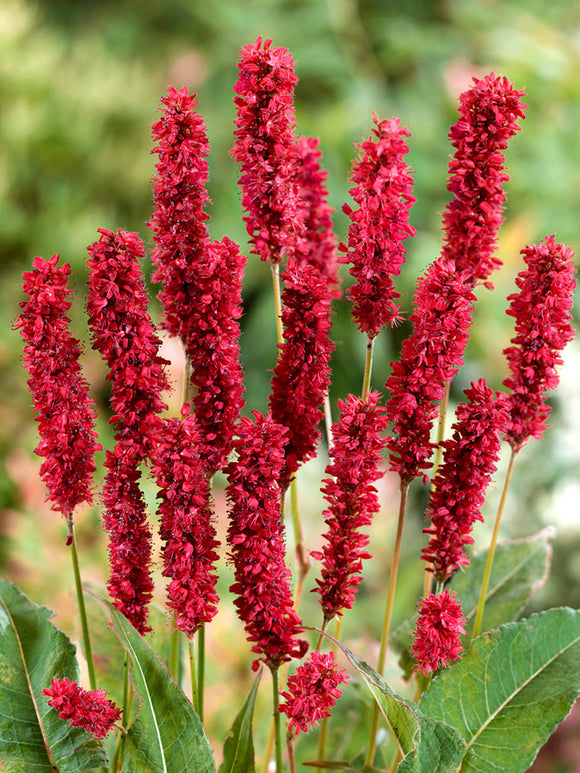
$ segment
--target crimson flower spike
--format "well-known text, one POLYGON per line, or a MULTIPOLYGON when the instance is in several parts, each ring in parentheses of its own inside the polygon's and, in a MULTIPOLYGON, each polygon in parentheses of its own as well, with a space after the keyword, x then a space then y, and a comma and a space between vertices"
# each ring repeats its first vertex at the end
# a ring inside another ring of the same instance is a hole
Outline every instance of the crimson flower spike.
POLYGON ((107 693, 102 689, 87 691, 80 687, 76 681, 71 682, 68 678, 51 679, 51 687, 43 689, 42 694, 49 698, 48 705, 57 710, 60 719, 69 721, 72 727, 79 727, 92 734, 97 738, 104 738, 113 727, 121 718, 121 709, 115 705, 113 701, 107 698, 107 693))
POLYGON ((237 113, 234 147, 231 152, 235 160, 241 164, 242 205, 247 213, 244 219, 253 247, 251 252, 274 265, 280 264, 285 254, 292 255, 297 238, 304 229, 303 205, 296 180, 297 168, 297 152, 294 140, 295 120, 294 103, 294 87, 298 80, 294 70, 294 61, 286 48, 272 48, 272 40, 262 41, 261 35, 254 44, 246 45, 241 51, 238 80, 234 88, 237 113))
POLYGON ((329 337, 331 325, 331 295, 329 282, 314 265, 296 266, 293 260, 283 274, 284 289, 282 295, 282 318, 284 339, 272 378, 272 390, 269 401, 274 421, 288 428, 287 443, 285 447, 286 462, 281 474, 280 484, 283 490, 287 488, 300 464, 315 455, 320 433, 318 426, 323 415, 323 404, 330 382, 330 367, 329 362, 334 346, 329 337))
POLYGON ((379 501, 373 483, 383 475, 381 456, 385 443, 383 436, 386 426, 385 409, 378 405, 379 392, 371 392, 363 398, 349 395, 346 401, 339 400, 340 418, 332 427, 332 445, 326 474, 332 476, 324 480, 323 495, 330 506, 324 512, 327 530, 323 537, 325 544, 322 550, 312 552, 313 557, 322 561, 321 579, 316 580, 325 622, 353 607, 355 594, 362 579, 362 561, 371 557, 365 549, 368 544, 368 536, 360 530, 370 524, 373 516, 379 510, 379 501))
POLYGON ((281 518, 281 489, 278 482, 285 461, 284 448, 287 430, 273 421, 270 413, 264 418, 255 410, 253 423, 249 418, 242 418, 235 443, 238 458, 226 467, 228 483, 226 492, 230 507, 230 522, 227 537, 236 580, 230 589, 237 597, 234 602, 254 652, 261 656, 252 666, 257 669, 262 658, 272 670, 295 657, 301 658, 307 650, 307 643, 297 637, 301 630, 301 621, 294 609, 290 581, 291 574, 286 565, 284 530, 281 518))
POLYGON ((496 469, 501 447, 501 437, 507 428, 508 417, 506 396, 501 393, 494 393, 482 379, 463 392, 469 400, 457 408, 453 438, 442 442, 443 460, 432 483, 432 490, 426 514, 431 520, 431 526, 423 531, 431 536, 429 544, 422 552, 422 558, 431 564, 434 577, 440 583, 447 581, 460 566, 466 566, 470 563, 463 546, 474 543, 471 534, 475 521, 482 521, 481 510, 489 482, 496 469))
POLYGON ((66 285, 71 271, 69 264, 58 265, 59 256, 55 255, 47 261, 39 257, 35 258, 33 271, 23 273, 23 288, 29 299, 19 303, 22 311, 15 325, 20 331, 25 342, 24 360, 30 376, 28 383, 31 392, 41 440, 35 451, 46 460, 41 465, 41 475, 48 489, 48 497, 54 509, 60 511, 70 524, 77 504, 93 502, 92 477, 95 470, 94 454, 99 446, 96 440, 94 403, 89 397, 87 384, 81 373, 79 360, 81 353, 79 342, 69 332, 70 289, 66 285))
POLYGON ((575 286, 574 252, 567 246, 555 242, 554 236, 548 236, 538 245, 526 246, 521 252, 528 267, 517 275, 516 282, 519 292, 508 296, 510 303, 507 314, 515 318, 516 335, 505 351, 511 375, 502 383, 510 390, 508 394, 510 421, 505 438, 516 454, 530 437, 540 438, 547 427, 546 422, 550 409, 546 401, 546 392, 555 388, 559 381, 557 370, 563 361, 560 353, 574 336, 571 311, 575 286))
POLYGON ((491 73, 483 79, 473 78, 473 85, 460 96, 459 113, 461 118, 450 129, 448 137, 456 151, 449 164, 448 190, 454 197, 447 206, 443 215, 444 242, 442 252, 442 257, 455 260, 458 271, 466 271, 474 284, 482 282, 489 287, 494 287, 488 280, 491 273, 502 264, 493 254, 497 247, 497 234, 503 220, 502 214, 505 197, 502 186, 509 178, 504 169, 504 152, 508 145, 508 140, 520 129, 516 120, 524 118, 523 91, 517 91, 507 79, 491 73))
POLYGON ((399 306, 394 302, 401 296, 395 289, 392 277, 399 275, 406 253, 403 242, 406 238, 415 234, 415 229, 408 224, 409 211, 415 200, 412 194, 412 178, 404 158, 409 149, 404 139, 410 136, 409 130, 399 125, 399 119, 381 120, 373 113, 375 128, 371 137, 359 145, 360 157, 353 165, 351 180, 355 184, 350 193, 358 207, 355 211, 346 203, 342 209, 351 219, 348 238, 348 246, 343 243, 338 248, 347 255, 340 262, 353 264, 349 271, 356 281, 346 293, 353 304, 352 315, 361 332, 374 339, 382 327, 395 324, 399 318, 399 306))
POLYGON ((173 610, 177 628, 191 638, 200 626, 211 621, 217 612, 218 597, 215 591, 217 576, 215 565, 218 559, 216 533, 212 521, 210 484, 198 453, 198 432, 194 415, 189 412, 189 404, 184 404, 180 418, 170 418, 165 421, 163 436, 157 448, 152 472, 159 488, 158 498, 161 517, 160 533, 163 541, 163 576, 171 579, 167 591, 169 608, 173 610))
POLYGON ((390 452, 391 469, 399 474, 402 483, 408 483, 431 466, 430 459, 435 447, 431 440, 431 431, 448 383, 460 368, 468 338, 475 297, 467 280, 463 273, 457 273, 453 261, 437 259, 418 282, 411 319, 413 331, 403 344, 399 361, 391 364, 392 371, 386 383, 390 396, 386 406, 388 419, 393 423, 392 433, 386 442, 390 452))
POLYGON ((446 590, 441 593, 431 595, 421 602, 419 608, 419 616, 416 628, 412 651, 417 661, 416 671, 421 670, 426 675, 445 666, 459 657, 463 649, 460 642, 460 634, 466 634, 464 624, 462 609, 453 592, 446 590))
POLYGON ((166 363, 158 354, 160 343, 148 313, 148 298, 138 261, 144 257, 143 245, 137 235, 121 229, 116 233, 100 228, 100 240, 89 246, 89 288, 88 313, 94 348, 100 352, 110 369, 108 377, 112 384, 111 402, 116 433, 116 447, 106 453, 105 465, 108 469, 103 489, 104 525, 109 534, 110 574, 108 588, 116 607, 125 614, 140 634, 146 632, 147 606, 151 598, 153 586, 150 575, 151 551, 151 536, 146 515, 145 503, 138 486, 141 462, 152 457, 164 425, 159 414, 165 407, 160 393, 169 386, 163 368, 166 363))

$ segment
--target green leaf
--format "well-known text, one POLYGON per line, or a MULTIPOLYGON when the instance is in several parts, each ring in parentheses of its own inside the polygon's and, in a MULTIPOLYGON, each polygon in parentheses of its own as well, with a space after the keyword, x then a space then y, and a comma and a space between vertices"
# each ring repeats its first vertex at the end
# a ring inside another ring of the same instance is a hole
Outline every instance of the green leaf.
POLYGON ((350 662, 361 675, 374 697, 397 742, 403 759, 397 769, 401 773, 454 773, 464 754, 465 746, 460 734, 444 721, 425 716, 421 709, 413 702, 397 695, 379 673, 355 655, 352 651, 329 635, 324 634, 342 650, 350 662))
POLYGON ((261 671, 256 678, 252 687, 241 709, 233 723, 231 731, 224 744, 224 757, 223 762, 219 769, 219 773, 255 773, 255 762, 252 726, 253 715, 257 691, 261 675, 261 671))
POLYGON ((420 707, 425 714, 453 725, 461 734, 468 746, 460 773, 502 773, 507 770, 514 773, 527 770, 540 748, 569 711, 580 691, 580 611, 564 608, 548 610, 516 623, 507 624, 474 640, 471 650, 462 659, 439 675, 424 694, 420 707))
POLYGON ((216 769, 212 752, 198 716, 183 692, 175 683, 162 660, 125 617, 108 602, 104 602, 109 606, 114 627, 121 643, 131 658, 131 678, 134 689, 141 699, 140 709, 137 718, 128 731, 125 747, 124 773, 215 773, 216 769))
POLYGON ((48 705, 48 698, 42 695, 42 690, 50 686, 52 678, 67 678, 79 681, 79 671, 75 647, 65 634, 50 623, 51 611, 35 604, 12 583, 0 578, 0 768, 11 773, 52 773, 55 766, 60 773, 83 773, 92 768, 106 765, 108 761, 102 743, 80 728, 74 728, 67 722, 59 718, 56 710, 48 705))

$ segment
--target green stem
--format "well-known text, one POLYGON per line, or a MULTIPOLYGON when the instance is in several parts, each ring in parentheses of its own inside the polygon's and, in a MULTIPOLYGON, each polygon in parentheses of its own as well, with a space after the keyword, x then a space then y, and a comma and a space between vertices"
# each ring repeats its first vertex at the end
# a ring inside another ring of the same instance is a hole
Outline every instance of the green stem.
POLYGON ((170 672, 173 676, 176 683, 180 686, 180 632, 177 628, 172 631, 170 641, 169 668, 170 672))
MULTIPOLYGON (((400 490, 400 500, 397 530, 394 548, 382 631, 380 648, 377 671, 381 674, 383 673, 386 659, 395 594, 396 584, 402 539, 404 521, 409 483, 401 481, 400 490)), ((376 748, 376 739, 379 715, 378 703, 374 702, 373 706, 369 737, 369 741, 365 765, 369 766, 373 764, 376 748)))
POLYGON ((277 708, 280 702, 279 695, 279 677, 277 668, 271 668, 273 687, 273 713, 275 736, 276 773, 282 773, 282 732, 280 712, 278 712, 277 708))
POLYGON ((277 340, 278 344, 283 344, 282 314, 282 309, 281 296, 280 283, 279 264, 275 265, 271 264, 272 275, 275 307, 276 320, 277 340))
POLYGON ((193 638, 188 639, 188 647, 190 667, 190 672, 192 696, 192 703, 199 716, 199 700, 197 682, 194 641, 193 638))
POLYGON ((85 604, 79 567, 78 554, 76 544, 76 538, 72 516, 66 520, 69 529, 72 563, 81 624, 82 633, 89 678, 89 683, 92 690, 97 690, 97 683, 92 652, 85 604))
POLYGON ((294 747, 295 735, 289 732, 288 731, 287 738, 287 743, 288 757, 290 768, 290 773, 296 773, 296 766, 294 752, 294 747))
POLYGON ((372 368, 374 345, 375 337, 368 336, 367 339, 366 350, 365 365, 362 389, 362 396, 364 397, 369 393, 370 389, 371 374, 372 368))
POLYGON ((478 636, 481 630, 486 599, 491 573, 498 536, 501 519, 503 513, 516 455, 512 448, 503 489, 501 496, 489 550, 485 567, 478 605, 472 634, 472 638, 478 636))
POLYGON ((204 718, 204 694, 205 672, 205 630, 204 626, 201 626, 198 632, 198 649, 197 672, 198 707, 198 714, 202 723, 204 718))
POLYGON ((295 596, 295 606, 297 609, 300 598, 305 578, 309 571, 311 566, 310 560, 305 550, 303 528, 300 515, 298 489, 296 478, 294 477, 291 482, 290 486, 290 490, 292 517, 295 545, 295 552, 298 570, 298 575, 295 596))
POLYGON ((124 666, 124 684, 123 695, 122 722, 123 730, 119 734, 111 763, 110 769, 111 773, 116 773, 122 765, 124 757, 125 734, 129 721, 129 712, 130 708, 129 704, 130 698, 129 667, 129 658, 126 654, 124 666))

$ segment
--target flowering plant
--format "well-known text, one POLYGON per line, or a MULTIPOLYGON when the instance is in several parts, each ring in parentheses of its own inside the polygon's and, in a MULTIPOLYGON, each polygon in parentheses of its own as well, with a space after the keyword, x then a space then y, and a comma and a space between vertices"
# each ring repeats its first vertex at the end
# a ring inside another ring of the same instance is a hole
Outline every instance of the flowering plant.
POLYGON ((551 554, 546 533, 498 545, 499 524, 517 455, 529 439, 542 437, 549 411, 545 394, 557 386, 562 349, 572 338, 573 252, 550 236, 521 250, 524 262, 507 313, 515 319, 503 392, 494 392, 482 377, 467 388, 448 433, 445 428, 450 383, 461 367, 479 287, 490 289, 504 196, 503 154, 523 115, 522 93, 495 73, 475 82, 460 98, 458 122, 450 129, 449 203, 443 215, 443 251, 418 280, 411 317, 412 330, 386 380, 386 399, 370 387, 374 343, 382 328, 397 324, 405 312, 396 284, 411 236, 412 173, 405 159, 411 134, 397 119, 374 119, 370 137, 360 144, 353 164, 349 234, 340 245, 333 232, 318 140, 297 136, 293 104, 294 64, 289 52, 260 39, 240 52, 233 156, 241 166, 240 186, 251 251, 271 267, 279 352, 273 372, 269 405, 246 416, 240 350, 244 257, 234 241, 210 239, 206 128, 194 95, 170 87, 153 130, 157 158, 152 217, 154 280, 161 283, 162 329, 182 341, 186 359, 181 409, 173 416, 165 404, 169 381, 142 274, 145 247, 137 234, 103 229, 89 249, 88 317, 93 346, 107 364, 115 442, 105 453, 101 519, 109 538, 108 600, 95 593, 114 631, 123 661, 94 647, 75 535, 74 510, 94 497, 96 413, 80 364, 81 344, 70 332, 68 268, 56 255, 25 272, 19 321, 40 437, 38 448, 48 499, 66 522, 65 550, 71 551, 89 690, 82 688, 75 646, 50 620, 51 615, 6 580, 0 581, 0 769, 11 771, 215 771, 218 754, 221 773, 255 771, 259 762, 278 773, 305 765, 322 769, 411 773, 524 771, 580 694, 580 611, 562 608, 518 619, 530 595, 545 579, 551 554), (255 677, 245 701, 230 712, 231 731, 224 740, 205 730, 206 631, 219 611, 223 551, 233 572, 233 606, 244 628, 255 677), (366 662, 342 641, 341 624, 364 584, 364 565, 370 561, 368 528, 381 508, 376 484, 389 469, 399 482, 398 518, 392 559, 379 584, 385 609, 378 651, 366 662), (335 422, 330 417, 332 302, 340 293, 339 263, 350 265, 352 317, 367 342, 361 394, 341 397, 335 422), (416 478, 431 485, 425 516, 425 584, 406 625, 391 631, 408 490, 416 478), (322 420, 327 428, 328 462, 321 490, 325 503, 318 546, 309 550, 300 513, 299 469, 322 450, 322 420), (510 456, 489 550, 471 555, 472 534, 504 442, 510 456), (271 739, 256 754, 253 742, 264 670, 272 676, 271 739), (336 737, 333 708, 344 699, 367 734, 364 746, 336 737), (172 623, 169 646, 160 637, 152 603, 156 588, 155 565, 166 580, 166 613, 172 623), (299 608, 307 588, 320 602, 319 619, 306 620, 299 608), (308 761, 298 755, 305 736, 318 725, 318 745, 308 761), (155 526, 144 495, 144 480, 155 485, 159 526, 155 526), (224 484, 228 524, 221 536, 215 505, 224 484), (294 570, 286 549, 291 522, 295 549, 294 570))

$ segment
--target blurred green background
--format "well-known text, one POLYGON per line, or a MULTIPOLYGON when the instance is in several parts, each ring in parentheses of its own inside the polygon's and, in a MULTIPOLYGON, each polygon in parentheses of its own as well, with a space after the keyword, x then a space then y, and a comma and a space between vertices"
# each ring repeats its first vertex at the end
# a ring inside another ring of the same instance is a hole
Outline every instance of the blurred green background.
MULTIPOLYGON (((348 197, 348 176, 356 142, 369 137, 373 109, 381 117, 398 116, 412 131, 410 160, 414 170, 416 203, 410 216, 418 236, 407 242, 408 261, 398 285, 408 312, 417 275, 439 253, 440 215, 447 201, 448 128, 456 119, 457 98, 473 77, 497 70, 527 92, 527 117, 506 155, 511 177, 500 251, 505 267, 495 275, 496 291, 482 291, 465 366, 453 387, 455 401, 471 379, 483 376, 497 388, 506 374, 501 352, 511 336, 511 320, 504 315, 505 299, 520 268, 519 249, 549 233, 580 250, 580 4, 566 0, 405 0, 113 0, 1 0, 0 15, 0 382, 3 396, 0 413, 0 569, 46 603, 56 594, 66 598, 59 517, 47 512, 32 453, 37 439, 20 358, 21 342, 10 326, 18 312, 21 275, 36 254, 47 257, 57 252, 72 265, 77 292, 72 314, 78 335, 87 336, 83 313, 86 249, 99 227, 135 229, 150 244, 151 179, 154 171, 150 125, 156 120, 159 101, 170 84, 197 92, 210 139, 211 235, 218 239, 227 234, 248 249, 236 184, 238 169, 230 157, 234 111, 232 95, 239 49, 261 35, 292 51, 300 81, 296 90, 297 130, 320 137, 337 234, 344 240, 348 224, 340 209, 348 197), (35 570, 40 562, 50 567, 49 578, 35 570)), ((559 529, 554 575, 536 604, 568 603, 580 607, 580 418, 580 348, 577 342, 568 348, 561 388, 553 401, 553 430, 522 453, 503 536, 525 536, 554 521, 559 529)), ((275 350, 269 272, 256 258, 250 258, 246 280, 242 348, 248 391, 248 409, 265 409, 275 350)), ((365 344, 350 320, 347 302, 336 303, 333 400, 360 389, 365 344)), ((373 385, 381 389, 408 326, 404 325, 377 340, 373 385)), ((89 512, 78 526, 87 552, 94 560, 91 578, 99 583, 103 552, 96 512, 89 512)), ((320 501, 315 492, 325 463, 323 458, 304 472, 313 534, 319 532, 320 501)), ((107 427, 107 391, 102 368, 87 346, 86 368, 107 427)), ((405 550, 415 558, 421 544, 421 506, 425 495, 419 488, 405 550)), ((352 629, 376 637, 370 590, 361 594, 360 612, 352 629)), ((383 582, 379 563, 389 559, 382 535, 375 549, 380 561, 370 572, 369 589, 383 582)), ((417 574, 406 586, 412 606, 417 574)))

